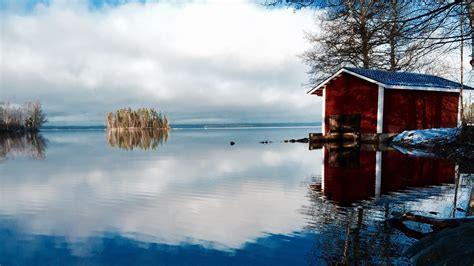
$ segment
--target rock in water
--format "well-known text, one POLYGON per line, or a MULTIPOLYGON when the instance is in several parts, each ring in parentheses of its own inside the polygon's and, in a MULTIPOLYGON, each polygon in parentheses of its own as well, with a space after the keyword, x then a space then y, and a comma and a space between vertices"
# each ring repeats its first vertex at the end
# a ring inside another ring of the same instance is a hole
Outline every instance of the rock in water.
POLYGON ((284 140, 285 143, 308 143, 309 141, 309 139, 307 138, 303 138, 299 139, 294 139, 284 140))

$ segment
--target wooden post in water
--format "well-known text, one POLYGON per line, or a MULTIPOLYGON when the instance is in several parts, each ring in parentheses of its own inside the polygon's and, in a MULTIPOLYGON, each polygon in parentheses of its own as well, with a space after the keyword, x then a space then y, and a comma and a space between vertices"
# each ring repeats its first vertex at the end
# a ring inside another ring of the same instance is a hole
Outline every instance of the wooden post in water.
POLYGON ((461 166, 457 165, 455 167, 455 182, 454 199, 453 206, 452 217, 455 218, 457 205, 458 190, 459 186, 460 178, 460 167, 461 166))

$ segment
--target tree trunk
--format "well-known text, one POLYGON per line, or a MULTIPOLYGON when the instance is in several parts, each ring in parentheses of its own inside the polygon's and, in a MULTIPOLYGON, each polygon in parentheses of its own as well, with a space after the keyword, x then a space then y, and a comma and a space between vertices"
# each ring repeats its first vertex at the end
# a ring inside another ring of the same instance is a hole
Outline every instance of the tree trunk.
POLYGON ((397 66, 396 53, 396 40, 397 36, 396 35, 398 31, 398 24, 397 2, 396 0, 392 0, 391 3, 392 20, 393 20, 390 30, 389 44, 390 46, 390 71, 396 71, 397 66))
POLYGON ((367 9, 365 5, 365 1, 364 0, 360 0, 360 9, 359 18, 360 24, 361 46, 361 52, 362 56, 363 68, 369 68, 370 66, 369 43, 370 40, 367 35, 367 20, 366 15, 367 9))
POLYGON ((471 58, 470 63, 473 70, 474 70, 474 8, 472 0, 466 0, 466 2, 468 13, 471 37, 471 47, 472 51, 471 54, 471 58))

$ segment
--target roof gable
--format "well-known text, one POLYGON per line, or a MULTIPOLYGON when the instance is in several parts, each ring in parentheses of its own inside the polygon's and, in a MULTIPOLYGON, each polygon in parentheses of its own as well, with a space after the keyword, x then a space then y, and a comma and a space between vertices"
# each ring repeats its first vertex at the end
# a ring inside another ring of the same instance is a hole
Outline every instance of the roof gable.
MULTIPOLYGON (((338 76, 343 72, 353 75, 366 80, 370 82, 379 84, 387 88, 399 88, 425 90, 439 89, 445 91, 451 91, 455 92, 460 89, 461 84, 438 76, 414 73, 406 72, 395 72, 358 68, 354 68, 344 67, 332 76, 322 82, 307 93, 310 94, 323 87, 334 78, 338 76)), ((471 87, 464 85, 464 88, 468 90, 474 90, 471 87)))

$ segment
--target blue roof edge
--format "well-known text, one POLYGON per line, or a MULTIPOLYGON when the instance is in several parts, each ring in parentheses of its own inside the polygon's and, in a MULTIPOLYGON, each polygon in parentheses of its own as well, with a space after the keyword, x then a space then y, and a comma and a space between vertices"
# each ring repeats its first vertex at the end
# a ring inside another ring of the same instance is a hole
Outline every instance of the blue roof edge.
MULTIPOLYGON (((345 67, 340 68, 365 77, 387 85, 397 86, 414 87, 429 87, 438 88, 453 89, 458 89, 461 87, 461 83, 450 80, 443 77, 438 76, 429 74, 424 74, 409 72, 395 72, 384 70, 367 69, 361 68, 345 67), (402 76, 410 76, 410 78, 428 79, 432 79, 432 82, 428 83, 414 82, 404 81, 402 76), (388 81, 379 77, 380 75, 385 76, 391 76, 391 78, 397 78, 400 80, 390 80, 388 81), (433 83, 434 81, 438 81, 439 84, 433 83)), ((474 88, 464 84, 462 89, 470 90, 474 90, 474 88)))

